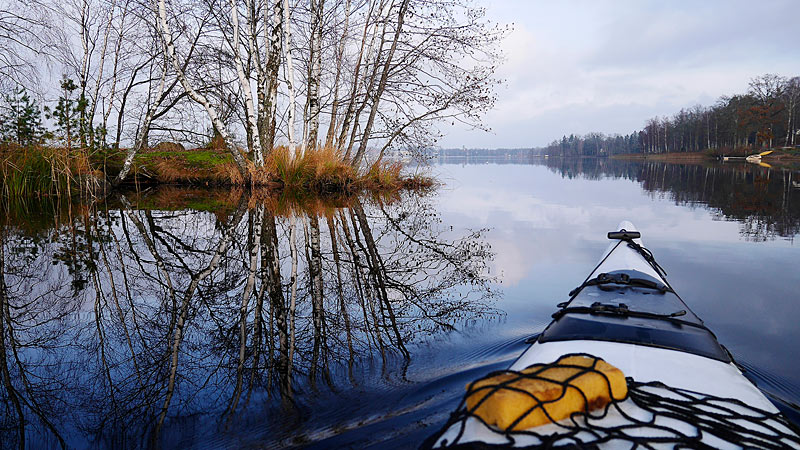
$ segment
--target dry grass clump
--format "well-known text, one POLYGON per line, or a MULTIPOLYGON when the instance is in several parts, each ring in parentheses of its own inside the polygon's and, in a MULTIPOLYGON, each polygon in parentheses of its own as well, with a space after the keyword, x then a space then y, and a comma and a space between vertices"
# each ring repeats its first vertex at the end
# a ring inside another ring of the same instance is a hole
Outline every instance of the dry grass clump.
POLYGON ((322 193, 327 192, 348 192, 352 190, 353 185, 358 179, 358 174, 356 170, 344 161, 343 157, 335 149, 326 147, 315 150, 306 151, 301 157, 297 151, 292 155, 287 147, 279 146, 269 154, 263 170, 267 173, 272 175, 274 181, 280 182, 284 188, 306 190, 322 193))
POLYGON ((320 194, 331 193, 350 193, 367 190, 394 191, 404 189, 426 189, 434 186, 434 179, 418 174, 407 176, 402 173, 403 165, 399 162, 378 162, 371 164, 365 173, 361 173, 350 165, 335 149, 326 147, 308 151, 302 157, 297 153, 291 159, 288 148, 282 146, 275 149, 268 157, 264 170, 270 174, 287 189, 309 191, 320 194))
POLYGON ((379 161, 372 164, 369 168, 367 172, 362 178, 362 184, 365 189, 378 190, 396 190, 400 189, 403 177, 401 176, 402 166, 401 162, 381 162, 379 161))
POLYGON ((435 188, 437 184, 436 180, 430 177, 420 174, 415 174, 403 178, 401 188, 409 190, 427 190, 435 188))
POLYGON ((364 176, 362 180, 363 189, 379 191, 418 190, 425 190, 435 187, 435 180, 422 174, 404 175, 402 172, 403 166, 401 162, 381 162, 379 161, 370 166, 369 170, 364 176))

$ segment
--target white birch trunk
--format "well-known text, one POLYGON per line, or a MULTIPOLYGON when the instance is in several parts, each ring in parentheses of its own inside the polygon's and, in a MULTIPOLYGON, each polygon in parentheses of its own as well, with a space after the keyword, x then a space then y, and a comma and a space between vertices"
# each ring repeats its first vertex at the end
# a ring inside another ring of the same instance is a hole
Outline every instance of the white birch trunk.
POLYGON ((249 182, 249 176, 246 162, 229 134, 225 125, 221 120, 217 112, 212 106, 205 96, 196 91, 186 77, 176 56, 172 35, 167 22, 165 0, 158 0, 158 27, 166 46, 167 55, 176 71, 177 78, 188 94, 193 100, 203 106, 212 122, 228 147, 228 149, 232 156, 242 177, 245 182, 249 182))
MULTIPOLYGON (((270 152, 269 143, 267 138, 269 125, 267 120, 268 116, 267 95, 268 88, 267 75, 267 69, 264 65, 258 47, 258 41, 257 22, 258 18, 256 0, 248 0, 248 6, 250 29, 248 40, 251 54, 255 60, 257 79, 256 87, 257 95, 256 105, 257 119, 257 124, 259 132, 257 137, 262 150, 262 156, 261 160, 263 164, 263 157, 270 152)), ((263 10, 264 26, 265 34, 264 39, 265 43, 266 61, 270 60, 271 43, 269 41, 268 11, 267 3, 263 3, 263 10)))
POLYGON ((89 134, 90 140, 89 144, 92 149, 95 145, 95 140, 93 122, 99 98, 99 93, 102 82, 104 67, 108 44, 108 40, 114 17, 114 13, 116 8, 116 0, 112 0, 110 8, 108 20, 104 34, 98 69, 98 72, 95 84, 95 88, 91 99, 90 110, 87 116, 89 127, 89 134))
MULTIPOLYGON (((253 146, 255 165, 259 167, 263 166, 263 154, 261 149, 259 128, 258 126, 257 115, 253 100, 252 91, 252 87, 250 83, 249 76, 245 73, 240 52, 240 34, 238 8, 237 9, 236 0, 230 0, 230 4, 232 9, 231 14, 234 35, 233 40, 233 49, 235 65, 240 87, 243 93, 245 101, 247 124, 252 140, 251 145, 253 146)), ((251 44, 253 48, 255 44, 251 44)))
MULTIPOLYGON (((266 121, 269 132, 266 139, 267 145, 265 151, 272 152, 274 145, 276 121, 277 104, 278 76, 280 63, 282 26, 284 13, 282 5, 282 0, 274 0, 274 12, 272 18, 273 26, 269 39, 268 68, 266 82, 268 84, 267 91, 267 104, 265 105, 266 121)), ((265 23, 267 23, 266 10, 265 8, 265 23)), ((265 25, 265 34, 267 28, 265 25)))
MULTIPOLYGON (((363 99, 360 105, 355 111, 352 119, 353 125, 350 135, 349 141, 344 156, 345 160, 350 161, 352 149, 356 140, 359 129, 361 112, 365 109, 370 100, 373 96, 370 95, 374 90, 375 83, 377 79, 380 66, 379 61, 379 56, 383 51, 383 47, 386 41, 385 37, 388 20, 380 20, 376 22, 368 50, 366 54, 369 61, 373 54, 375 62, 370 75, 363 94, 363 99), (374 45, 378 34, 377 31, 379 22, 383 24, 380 33, 380 41, 376 50, 374 45)), ((383 1, 379 7, 379 11, 383 10, 384 6, 383 1)))
POLYGON ((125 20, 126 20, 129 4, 126 0, 120 19, 120 24, 118 38, 115 46, 114 57, 114 61, 112 75, 112 83, 109 95, 109 106, 104 113, 102 123, 102 127, 107 130, 108 119, 112 110, 113 103, 116 92, 116 87, 118 79, 118 69, 122 44, 122 39, 124 32, 125 20))
POLYGON ((369 117, 364 129, 359 148, 352 161, 352 165, 357 168, 366 151, 372 127, 378 108, 381 97, 386 86, 390 68, 400 35, 401 34, 404 21, 404 17, 409 4, 409 0, 403 0, 398 13, 398 22, 393 41, 385 62, 377 90, 374 96, 372 106, 369 117))
MULTIPOLYGON (((367 36, 370 26, 370 22, 375 3, 370 1, 370 7, 366 17, 364 28, 362 35, 360 49, 354 72, 353 82, 347 108, 344 116, 336 146, 338 151, 341 152, 343 148, 355 109, 356 96, 360 85, 360 72, 365 53, 365 45, 367 40, 367 36)), ((365 54, 371 53, 376 36, 374 32, 371 36, 369 45, 365 54)), ((349 157, 349 148, 345 157, 349 157)))
POLYGON ((793 115, 794 103, 792 98, 789 103, 788 113, 787 128, 787 134, 785 144, 787 146, 791 145, 790 144, 790 138, 792 134, 792 130, 791 127, 793 115))
POLYGON ((305 142, 305 147, 312 150, 316 148, 319 125, 320 106, 319 93, 321 70, 322 19, 324 0, 311 0, 311 31, 310 54, 308 73, 308 85, 306 103, 306 109, 307 113, 306 120, 304 127, 307 131, 304 136, 305 142))
MULTIPOLYGON (((288 112, 288 128, 287 132, 289 141, 289 157, 293 160, 295 151, 295 133, 294 129, 296 102, 295 98, 294 77, 294 71, 292 58, 290 49, 291 45, 290 13, 288 0, 283 0, 284 10, 283 19, 284 37, 283 50, 286 63, 285 67, 287 82, 287 90, 289 99, 288 112)), ((300 156, 302 159, 303 153, 302 147, 300 156)))
MULTIPOLYGON (((81 96, 85 98, 87 83, 88 85, 88 74, 91 64, 90 60, 89 37, 89 16, 89 4, 88 0, 84 0, 81 9, 81 41, 83 52, 81 63, 81 78, 80 82, 81 86, 81 96)), ((85 146, 85 135, 83 134, 83 130, 79 129, 78 132, 79 138, 82 146, 85 146)), ((81 120, 85 120, 86 115, 84 111, 81 114, 81 120)), ((71 147, 71 140, 68 135, 68 146, 71 147)))

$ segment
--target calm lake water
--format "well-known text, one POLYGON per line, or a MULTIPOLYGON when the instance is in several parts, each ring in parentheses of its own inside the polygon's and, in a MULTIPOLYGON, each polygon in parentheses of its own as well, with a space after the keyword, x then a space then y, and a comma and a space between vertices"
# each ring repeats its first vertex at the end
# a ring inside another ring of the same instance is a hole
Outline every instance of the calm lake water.
POLYGON ((504 368, 526 348, 526 339, 544 329, 556 307, 594 266, 607 244, 604 234, 626 218, 636 224, 677 291, 747 371, 747 375, 797 420, 800 402, 800 360, 795 355, 800 336, 800 249, 794 241, 800 230, 800 174, 739 163, 701 166, 586 159, 552 159, 533 164, 498 164, 492 161, 448 161, 430 169, 445 185, 431 195, 300 202, 227 191, 200 191, 166 188, 119 196, 91 206, 31 202, 10 207, 0 227, 0 319, 0 448, 18 447, 22 435, 30 448, 137 448, 415 447, 442 425, 459 401, 467 383, 491 371, 504 368), (293 258, 297 266, 293 293, 293 258))

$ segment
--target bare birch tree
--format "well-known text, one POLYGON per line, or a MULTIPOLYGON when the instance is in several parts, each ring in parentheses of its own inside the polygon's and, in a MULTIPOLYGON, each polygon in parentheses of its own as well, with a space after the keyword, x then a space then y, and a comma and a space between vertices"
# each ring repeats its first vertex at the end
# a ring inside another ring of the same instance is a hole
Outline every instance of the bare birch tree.
POLYGON ((235 162, 240 174, 245 181, 249 180, 249 175, 247 163, 241 154, 234 140, 227 130, 226 124, 222 122, 216 109, 208 100, 206 96, 196 90, 191 84, 184 71, 176 53, 173 35, 168 24, 165 0, 158 0, 158 19, 159 29, 165 44, 167 55, 172 65, 181 84, 193 100, 201 105, 207 113, 214 126, 224 140, 229 151, 235 162))
POLYGON ((307 4, 296 0, 81 0, 33 0, 29 7, 0 11, 0 40, 10 50, 0 55, 0 72, 21 78, 32 76, 36 68, 25 62, 24 56, 58 50, 60 69, 78 84, 81 147, 90 149, 125 148, 123 164, 112 185, 123 183, 135 165, 136 155, 148 148, 152 136, 208 142, 209 129, 220 136, 244 183, 250 183, 276 145, 288 144, 292 157, 316 150, 319 145, 337 149, 341 158, 359 167, 365 159, 378 160, 392 148, 421 148, 436 141, 440 124, 458 122, 480 127, 480 115, 493 104, 494 71, 500 56, 494 47, 504 31, 485 21, 482 10, 463 0, 313 0, 307 4), (45 30, 49 14, 65 19, 62 32, 31 34, 31 30, 45 30), (41 4, 41 14, 33 9, 41 4))

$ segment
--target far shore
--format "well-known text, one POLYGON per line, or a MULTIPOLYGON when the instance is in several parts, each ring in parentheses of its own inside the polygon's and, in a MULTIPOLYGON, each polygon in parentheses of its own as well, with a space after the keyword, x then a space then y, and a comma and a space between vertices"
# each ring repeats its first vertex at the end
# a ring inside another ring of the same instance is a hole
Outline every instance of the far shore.
MULTIPOLYGON (((719 160, 724 155, 719 155, 706 151, 702 152, 675 152, 652 154, 622 154, 610 156, 613 159, 636 161, 658 161, 670 163, 682 163, 695 164, 719 160)), ((762 156, 762 163, 775 168, 779 168, 796 169, 800 168, 800 151, 793 149, 775 150, 771 154, 762 156)), ((754 150, 749 154, 756 154, 761 152, 754 150)), ((740 158, 744 155, 729 155, 740 158)))
POLYGON ((712 161, 717 158, 711 154, 699 152, 695 153, 677 152, 669 152, 671 153, 647 154, 620 154, 611 156, 612 159, 631 160, 649 160, 680 163, 687 162, 687 163, 698 162, 712 161))

